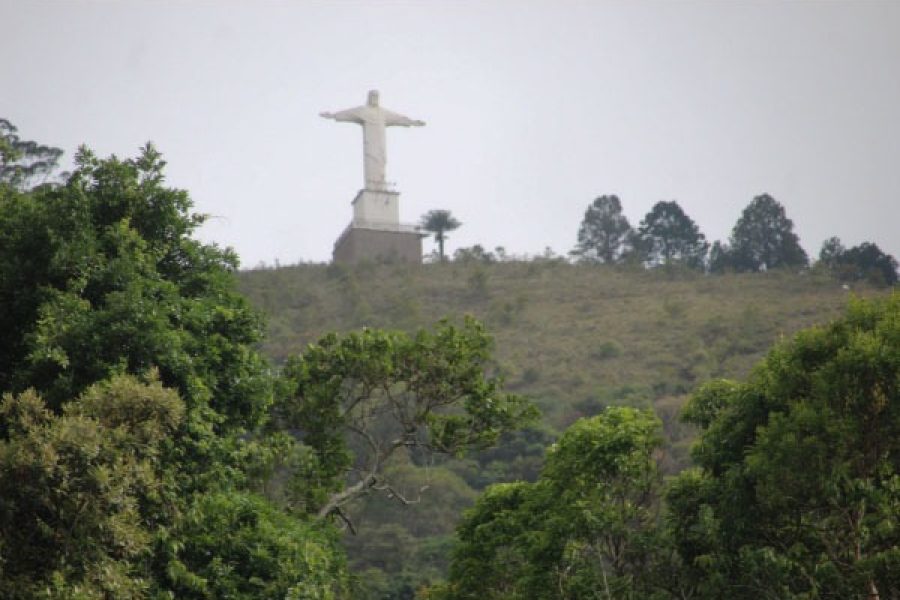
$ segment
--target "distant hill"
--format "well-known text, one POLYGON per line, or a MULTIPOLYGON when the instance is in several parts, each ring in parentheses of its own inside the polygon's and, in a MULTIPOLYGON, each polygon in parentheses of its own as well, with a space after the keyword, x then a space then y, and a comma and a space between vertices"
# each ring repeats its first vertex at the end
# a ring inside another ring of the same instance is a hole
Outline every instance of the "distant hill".
MULTIPOLYGON (((420 537, 424 555, 443 534, 445 540, 457 519, 459 509, 470 504, 476 492, 491 481, 532 477, 539 467, 544 445, 578 417, 595 414, 610 403, 654 408, 663 421, 668 440, 665 467, 672 473, 689 464, 688 449, 693 432, 677 422, 678 411, 695 385, 714 377, 742 378, 780 337, 839 316, 851 293, 868 297, 886 291, 861 285, 849 290, 822 272, 775 272, 712 276, 687 270, 629 270, 618 267, 569 264, 555 259, 526 262, 460 263, 417 265, 304 265, 240 272, 241 291, 269 318, 269 336, 263 350, 277 363, 329 331, 342 332, 365 326, 409 330, 433 325, 437 320, 471 314, 484 322, 495 339, 496 370, 505 377, 508 389, 531 397, 544 413, 544 426, 472 461, 448 461, 438 479, 446 486, 416 509, 400 510, 373 506, 363 513, 381 536, 420 537), (436 514, 444 525, 435 531, 436 514)), ((390 574, 391 566, 371 562, 386 551, 365 534, 350 543, 351 554, 362 567, 373 566, 390 574)), ((441 551, 434 551, 430 561, 442 563, 441 551)))
POLYGON ((597 402, 615 402, 626 396, 656 400, 689 392, 697 382, 713 377, 742 377, 778 337, 837 316, 851 294, 868 295, 884 292, 860 285, 849 291, 824 274, 778 272, 714 276, 688 271, 630 271, 607 266, 575 265, 554 261, 410 265, 304 265, 240 272, 240 289, 269 319, 269 335, 263 350, 277 363, 329 331, 347 331, 364 326, 409 330, 433 325, 439 318, 471 314, 483 321, 496 339, 497 368, 505 375, 509 388, 532 397, 542 406, 550 423, 559 428, 574 418, 573 407, 597 402))

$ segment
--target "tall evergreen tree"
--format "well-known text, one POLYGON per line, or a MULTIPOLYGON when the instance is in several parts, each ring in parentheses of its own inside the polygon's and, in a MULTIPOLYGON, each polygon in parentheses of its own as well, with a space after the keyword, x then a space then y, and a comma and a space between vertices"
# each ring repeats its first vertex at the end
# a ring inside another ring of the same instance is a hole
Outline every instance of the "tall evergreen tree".
POLYGON ((786 217, 784 207, 767 193, 754 198, 744 210, 732 231, 730 242, 730 263, 738 271, 756 271, 786 267, 804 267, 808 265, 808 258, 793 230, 793 222, 786 217))
POLYGON ((622 208, 619 198, 614 195, 604 195, 595 199, 586 211, 578 232, 578 241, 576 247, 571 251, 572 255, 583 261, 611 264, 618 262, 630 246, 630 241, 633 231, 627 219, 622 213, 622 208))
POLYGON ((637 231, 637 237, 644 260, 650 266, 680 264, 694 268, 703 268, 709 244, 694 221, 686 215, 676 201, 659 201, 643 219, 637 231))

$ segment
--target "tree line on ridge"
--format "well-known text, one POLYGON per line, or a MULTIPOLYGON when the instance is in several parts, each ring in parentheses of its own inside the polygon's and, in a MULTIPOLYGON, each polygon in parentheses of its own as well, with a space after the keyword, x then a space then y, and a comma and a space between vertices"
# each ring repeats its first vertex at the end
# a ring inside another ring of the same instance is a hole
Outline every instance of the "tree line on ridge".
MULTIPOLYGON (((710 244, 697 225, 674 200, 657 202, 634 229, 628 220, 616 195, 604 195, 596 198, 587 208, 577 233, 577 243, 568 255, 577 262, 590 264, 633 265, 647 268, 679 267, 719 274, 726 272, 754 272, 784 268, 803 269, 810 266, 810 261, 783 206, 769 194, 756 196, 744 209, 726 242, 716 241, 710 244)), ((833 274, 841 281, 867 281, 875 285, 892 286, 898 282, 898 263, 894 257, 882 251, 875 243, 865 242, 846 249, 836 236, 823 242, 817 265, 833 274)), ((439 244, 438 261, 445 261, 444 244, 447 233, 462 225, 447 210, 434 210, 423 216, 420 228, 433 233, 439 244)), ((500 247, 491 252, 479 245, 455 250, 454 260, 490 262, 505 259, 505 251, 500 247)), ((548 248, 546 256, 553 256, 548 248)))

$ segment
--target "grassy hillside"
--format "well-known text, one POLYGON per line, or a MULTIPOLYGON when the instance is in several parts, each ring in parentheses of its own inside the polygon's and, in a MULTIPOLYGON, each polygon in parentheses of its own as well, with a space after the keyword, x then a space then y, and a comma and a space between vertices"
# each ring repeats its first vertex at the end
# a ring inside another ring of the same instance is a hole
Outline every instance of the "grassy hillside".
POLYGON ((277 363, 329 331, 345 331, 363 326, 408 329, 430 325, 440 318, 471 314, 484 321, 495 338, 497 365, 512 390, 527 394, 540 404, 549 423, 558 428, 569 424, 580 406, 587 408, 594 402, 655 401, 688 393, 697 382, 713 377, 742 377, 773 342, 804 327, 829 320, 839 313, 850 293, 869 295, 879 291, 863 287, 848 291, 825 275, 778 272, 710 277, 692 272, 630 271, 600 266, 574 265, 550 261, 484 264, 366 265, 355 267, 308 265, 241 272, 241 290, 268 316, 270 333, 264 349, 277 363))
MULTIPOLYGON (((277 363, 329 331, 345 331, 364 326, 410 330, 431 325, 440 318, 471 314, 485 322, 496 341, 496 368, 505 378, 509 389, 530 396, 545 414, 543 427, 507 441, 506 446, 468 461, 447 461, 426 475, 432 490, 421 506, 400 508, 372 503, 359 516, 368 522, 369 532, 350 542, 351 555, 359 566, 376 568, 370 579, 387 572, 397 581, 397 573, 439 567, 446 557, 446 542, 461 509, 471 503, 478 489, 495 480, 533 477, 540 466, 543 447, 576 418, 597 413, 611 403, 654 408, 663 420, 668 441, 665 464, 670 473, 687 465, 691 432, 677 421, 677 412, 695 386, 712 377, 742 378, 774 342, 805 327, 830 320, 840 314, 850 294, 867 296, 886 292, 862 286, 849 291, 824 274, 779 272, 716 276, 684 271, 646 271, 538 260, 531 262, 340 266, 304 265, 240 273, 241 290, 268 316, 270 334, 264 350, 277 363), (387 561, 388 548, 404 548, 408 556, 387 561), (416 567, 416 556, 426 565, 416 567)), ((396 467, 414 488, 426 477, 407 464, 396 467)), ((387 597, 383 591, 369 597, 387 597)))

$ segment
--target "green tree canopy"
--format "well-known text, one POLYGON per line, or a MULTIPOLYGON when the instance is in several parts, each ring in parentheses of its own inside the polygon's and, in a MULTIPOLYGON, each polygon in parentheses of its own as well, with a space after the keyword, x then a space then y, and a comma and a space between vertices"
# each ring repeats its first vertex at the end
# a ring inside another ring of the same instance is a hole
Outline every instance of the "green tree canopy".
POLYGON ((184 406, 174 391, 164 389, 157 381, 146 385, 128 377, 118 377, 108 384, 93 386, 78 401, 67 404, 63 414, 56 416, 32 390, 17 396, 7 394, 0 405, 0 423, 5 434, 0 442, 0 596, 11 599, 44 597, 45 589, 54 589, 54 597, 117 598, 143 597, 151 586, 143 563, 150 554, 152 539, 151 522, 175 510, 168 475, 160 462, 166 437, 172 435, 183 418, 184 406))
POLYGON ((580 260, 610 264, 618 262, 629 247, 632 229, 627 219, 622 213, 622 208, 619 198, 614 195, 604 195, 595 199, 586 211, 578 232, 578 243, 570 253, 580 260))
POLYGON ((636 237, 638 245, 646 263, 650 266, 680 264, 693 268, 703 268, 709 244, 694 221, 686 215, 676 201, 659 201, 648 213, 639 225, 636 237))
POLYGON ((171 558, 168 569, 170 576, 169 588, 176 598, 204 599, 211 598, 227 598, 237 600, 335 600, 348 597, 349 586, 344 555, 340 549, 334 528, 302 520, 279 511, 263 498, 250 493, 230 491, 201 495, 178 525, 178 538, 183 541, 171 558))
POLYGON ((808 263, 807 254, 799 244, 799 240, 793 229, 793 222, 786 217, 784 207, 768 194, 763 194, 754 198, 749 205, 745 208, 732 231, 730 240, 729 265, 738 271, 755 271, 785 267, 805 267, 808 263))
POLYGON ((681 539, 685 563, 702 566, 702 579, 709 598, 891 598, 900 594, 900 531, 897 527, 900 486, 900 294, 884 300, 852 302, 844 318, 824 327, 810 329, 776 347, 745 382, 714 382, 699 390, 686 409, 685 417, 703 430, 693 456, 702 473, 685 475, 673 489, 673 520, 686 535, 681 539))
POLYGON ((204 217, 190 214, 191 202, 186 192, 165 187, 162 157, 148 144, 137 159, 98 159, 83 148, 76 159, 77 168, 64 186, 24 194, 10 193, 0 197, 0 332, 0 389, 14 391, 35 387, 55 408, 90 385, 120 371, 139 374, 156 367, 164 384, 178 390, 194 417, 211 410, 202 419, 224 429, 255 427, 265 415, 271 399, 266 365, 254 348, 262 334, 262 322, 234 288, 235 256, 230 251, 203 244, 190 237, 204 217))
POLYGON ((433 233, 439 247, 439 256, 441 261, 445 260, 444 243, 447 238, 446 233, 458 228, 462 225, 448 210, 432 210, 421 217, 420 228, 433 233))
POLYGON ((420 330, 414 335, 368 329, 341 337, 331 334, 310 346, 302 355, 290 357, 284 369, 277 411, 284 425, 298 431, 304 443, 314 449, 318 458, 317 479, 303 489, 320 491, 321 495, 304 497, 306 509, 323 517, 341 513, 341 508, 356 497, 380 490, 402 501, 403 497, 386 477, 385 464, 398 451, 455 455, 494 444, 501 434, 534 420, 537 410, 522 397, 503 392, 500 378, 486 376, 492 343, 481 325, 468 317, 460 327, 442 321, 434 331, 420 330))
POLYGON ((116 376, 110 381, 93 386, 56 416, 32 390, 18 396, 6 395, 0 407, 0 421, 6 434, 0 444, 0 596, 11 599, 52 598, 118 599, 151 597, 206 598, 335 598, 347 585, 342 554, 337 549, 333 533, 284 515, 262 499, 246 493, 224 491, 201 495, 186 508, 166 457, 166 446, 182 420, 186 409, 176 393, 153 379, 145 384, 129 376, 116 376))
POLYGON ((827 268, 832 269, 836 267, 838 259, 846 250, 838 237, 834 236, 824 241, 820 250, 818 261, 827 268))
POLYGON ((865 242, 848 249, 837 258, 838 268, 841 277, 858 280, 867 280, 878 285, 895 285, 898 281, 898 262, 893 256, 885 253, 874 243, 865 242))
POLYGON ((57 166, 63 151, 58 148, 43 145, 33 141, 23 140, 19 137, 17 128, 7 119, 0 118, 0 185, 5 184, 17 189, 26 189, 42 178, 46 179, 57 166))
POLYGON ((492 485, 466 515, 458 530, 459 544, 455 550, 448 584, 432 592, 432 597, 448 599, 529 598, 533 599, 650 597, 644 576, 656 526, 661 478, 655 454, 661 443, 658 419, 649 412, 626 408, 607 408, 601 415, 574 423, 548 452, 547 463, 536 484, 520 483, 492 485))
POLYGON ((885 253, 874 243, 866 242, 848 249, 843 246, 837 236, 824 241, 819 258, 820 263, 832 271, 840 281, 856 281, 865 280, 877 285, 891 286, 898 282, 898 263, 894 257, 885 253))
POLYGON ((280 461, 312 455, 280 436, 280 447, 258 438, 272 401, 270 372, 255 348, 262 335, 262 321, 235 289, 236 259, 232 252, 198 242, 191 236, 204 218, 191 214, 188 193, 165 186, 161 155, 149 144, 136 159, 98 159, 83 148, 76 158, 77 168, 64 185, 23 190, 0 184, 0 391, 8 392, 0 416, 0 596, 12 598, 212 598, 332 598, 344 582, 343 557, 323 527, 292 521, 245 489, 280 461), (148 389, 125 375, 144 377, 154 372, 148 389))
POLYGON ((717 240, 710 246, 708 261, 708 269, 710 273, 720 274, 732 268, 731 254, 729 244, 717 240))

